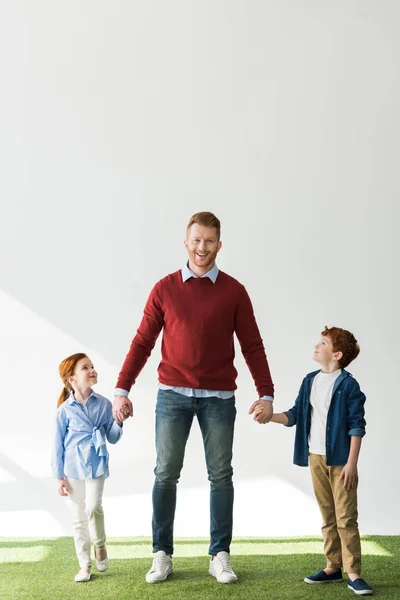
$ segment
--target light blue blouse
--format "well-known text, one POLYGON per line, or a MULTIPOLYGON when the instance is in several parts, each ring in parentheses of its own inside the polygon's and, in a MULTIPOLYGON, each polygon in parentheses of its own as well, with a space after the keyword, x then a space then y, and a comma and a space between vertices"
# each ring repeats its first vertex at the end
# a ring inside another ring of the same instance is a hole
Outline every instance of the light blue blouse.
POLYGON ((106 439, 114 445, 122 436, 122 427, 115 422, 112 415, 112 404, 108 399, 92 391, 85 405, 76 401, 72 391, 69 397, 58 409, 56 414, 51 463, 54 478, 70 477, 78 480, 92 479, 102 476, 108 477, 109 473, 108 463, 109 457, 106 445, 106 439))

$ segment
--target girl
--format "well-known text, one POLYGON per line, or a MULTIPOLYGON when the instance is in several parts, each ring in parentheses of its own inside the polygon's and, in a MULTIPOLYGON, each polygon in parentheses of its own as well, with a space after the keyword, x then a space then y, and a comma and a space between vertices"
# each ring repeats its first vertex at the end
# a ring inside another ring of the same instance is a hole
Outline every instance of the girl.
POLYGON ((106 437, 110 443, 117 443, 122 434, 122 422, 114 421, 112 414, 112 405, 110 401, 92 390, 92 386, 97 383, 97 374, 91 361, 86 354, 78 353, 63 360, 59 367, 59 373, 64 385, 57 404, 56 422, 52 458, 53 477, 57 479, 57 490, 59 495, 68 496, 73 515, 73 526, 75 547, 80 569, 74 580, 79 582, 88 581, 91 576, 90 539, 93 541, 96 566, 99 571, 106 571, 109 565, 105 542, 104 516, 102 504, 102 498, 105 479, 109 476, 108 463, 109 457, 106 446, 106 437))

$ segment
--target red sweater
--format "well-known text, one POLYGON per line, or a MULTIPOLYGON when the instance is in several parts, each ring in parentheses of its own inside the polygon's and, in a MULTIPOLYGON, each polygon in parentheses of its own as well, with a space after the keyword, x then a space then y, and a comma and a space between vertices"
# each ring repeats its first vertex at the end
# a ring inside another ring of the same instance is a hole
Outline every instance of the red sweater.
POLYGON ((208 278, 191 278, 183 283, 181 269, 159 281, 152 290, 145 306, 142 320, 124 362, 116 387, 129 391, 146 362, 154 346, 160 331, 164 328, 162 343, 162 358, 158 368, 159 380, 163 385, 214 390, 235 390, 237 372, 234 366, 234 333, 236 333, 243 354, 254 380, 259 396, 267 395, 273 396, 274 389, 263 344, 254 315, 251 302, 244 286, 220 270, 215 284, 208 278))

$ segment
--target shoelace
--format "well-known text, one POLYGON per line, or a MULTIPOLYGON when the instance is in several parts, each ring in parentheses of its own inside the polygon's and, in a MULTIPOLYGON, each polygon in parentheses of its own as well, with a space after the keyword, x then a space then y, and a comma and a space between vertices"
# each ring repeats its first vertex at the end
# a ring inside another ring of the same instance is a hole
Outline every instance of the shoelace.
POLYGON ((158 556, 154 558, 152 567, 152 571, 159 569, 161 570, 165 563, 167 562, 166 559, 170 557, 167 556, 158 556))
POLYGON ((223 571, 233 572, 232 571, 231 565, 230 562, 230 558, 228 554, 227 557, 218 557, 221 562, 223 567, 223 571))

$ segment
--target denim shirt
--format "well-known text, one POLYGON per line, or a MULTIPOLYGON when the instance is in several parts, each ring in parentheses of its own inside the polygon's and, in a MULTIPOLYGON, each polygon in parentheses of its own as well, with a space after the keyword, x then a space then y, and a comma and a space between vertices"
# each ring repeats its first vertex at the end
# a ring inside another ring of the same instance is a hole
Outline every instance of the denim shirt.
MULTIPOLYGON (((340 466, 346 464, 349 456, 351 436, 363 437, 365 433, 364 405, 366 398, 358 383, 349 372, 343 369, 336 381, 333 388, 331 402, 327 416, 326 435, 326 466, 340 466)), ((296 424, 296 428, 293 463, 299 466, 307 466, 309 453, 308 442, 311 420, 311 406, 309 400, 314 377, 321 371, 318 370, 307 375, 304 379, 300 388, 298 396, 293 407, 284 413, 288 418, 287 428, 296 424)))
POLYGON ((108 399, 92 391, 85 405, 76 401, 73 392, 59 407, 56 414, 51 463, 54 478, 64 478, 65 476, 80 480, 92 479, 102 476, 109 477, 109 456, 106 446, 106 439, 114 445, 122 436, 122 427, 115 422, 112 415, 112 404, 108 399))

